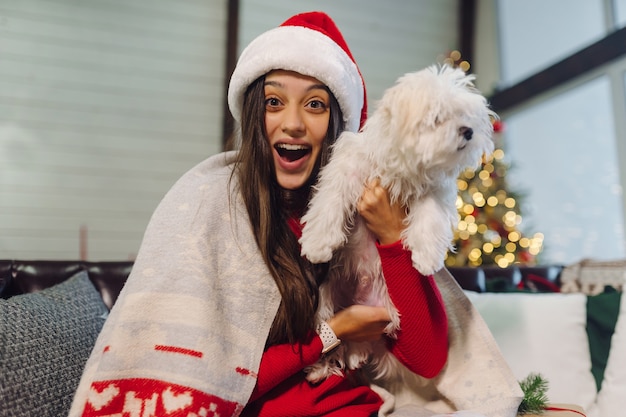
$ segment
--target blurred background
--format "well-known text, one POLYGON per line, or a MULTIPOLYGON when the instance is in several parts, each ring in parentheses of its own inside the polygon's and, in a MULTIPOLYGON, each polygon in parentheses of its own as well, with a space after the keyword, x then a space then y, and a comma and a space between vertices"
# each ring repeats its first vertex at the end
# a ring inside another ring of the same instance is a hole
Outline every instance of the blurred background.
POLYGON ((269 2, 257 0, 0 0, 0 259, 134 260, 150 216, 165 193, 183 173, 205 158, 223 150, 233 125, 224 100, 229 77, 239 53, 251 39, 297 12, 323 9, 337 21, 360 67, 367 86, 370 109, 399 75, 447 61, 477 75, 478 86, 501 117, 495 122, 497 151, 477 171, 465 172, 459 179, 459 229, 456 236, 457 253, 449 255, 447 265, 569 264, 585 259, 620 259, 625 257, 626 111, 626 0, 341 0, 280 0, 269 2))

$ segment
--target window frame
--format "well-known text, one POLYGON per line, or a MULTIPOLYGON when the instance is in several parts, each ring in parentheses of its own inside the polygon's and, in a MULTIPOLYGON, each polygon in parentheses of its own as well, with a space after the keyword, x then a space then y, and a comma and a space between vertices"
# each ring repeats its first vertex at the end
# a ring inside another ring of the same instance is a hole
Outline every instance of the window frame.
POLYGON ((488 98, 493 109, 504 119, 518 112, 551 98, 568 90, 574 89, 602 75, 608 76, 611 85, 613 115, 620 183, 622 190, 621 198, 622 202, 623 232, 626 237, 626 139, 626 90, 626 26, 608 33, 606 37, 513 85, 494 91, 488 98))

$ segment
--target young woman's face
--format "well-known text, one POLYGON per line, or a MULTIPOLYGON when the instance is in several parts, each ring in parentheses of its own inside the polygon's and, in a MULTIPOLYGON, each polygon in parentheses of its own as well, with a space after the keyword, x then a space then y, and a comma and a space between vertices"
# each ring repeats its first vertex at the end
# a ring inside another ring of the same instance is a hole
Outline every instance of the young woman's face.
POLYGON ((289 71, 273 71, 266 75, 264 88, 265 96, 265 118, 266 132, 273 155, 277 181, 280 186, 286 189, 296 189, 304 185, 310 177, 322 148, 322 144, 326 136, 330 115, 330 96, 326 87, 317 79, 289 71))

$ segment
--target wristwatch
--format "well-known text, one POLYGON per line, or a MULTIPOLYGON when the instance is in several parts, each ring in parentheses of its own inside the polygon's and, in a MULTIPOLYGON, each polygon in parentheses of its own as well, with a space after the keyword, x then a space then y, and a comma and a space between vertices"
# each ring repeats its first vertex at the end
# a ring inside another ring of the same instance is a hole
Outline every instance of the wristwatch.
POLYGON ((317 332, 321 339, 323 343, 322 355, 325 355, 331 352, 337 348, 341 345, 341 340, 337 338, 336 334, 334 332, 327 322, 324 321, 319 324, 317 328, 317 332))

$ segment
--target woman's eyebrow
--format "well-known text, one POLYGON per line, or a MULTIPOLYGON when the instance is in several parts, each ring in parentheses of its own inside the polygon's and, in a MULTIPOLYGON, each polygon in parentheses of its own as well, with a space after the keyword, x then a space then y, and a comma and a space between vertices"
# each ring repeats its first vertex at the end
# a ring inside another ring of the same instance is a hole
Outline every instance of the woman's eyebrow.
MULTIPOLYGON (((320 89, 328 92, 329 91, 327 86, 323 84, 314 84, 306 88, 307 91, 317 90, 315 89, 320 89)), ((284 88, 284 84, 281 83, 277 81, 269 80, 270 81, 265 81, 264 85, 267 86, 272 86, 280 88, 284 88)))
POLYGON ((273 81, 269 80, 271 81, 265 81, 264 85, 267 86, 269 85, 277 87, 284 88, 284 85, 281 83, 277 81, 273 81))
POLYGON ((322 84, 314 84, 307 88, 307 91, 309 91, 317 89, 321 89, 325 91, 328 91, 328 89, 326 85, 322 84))

